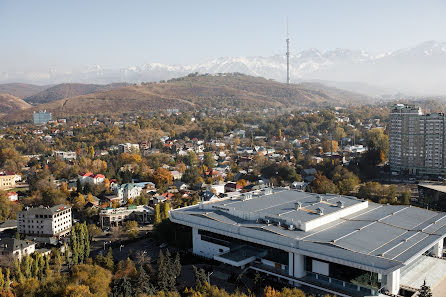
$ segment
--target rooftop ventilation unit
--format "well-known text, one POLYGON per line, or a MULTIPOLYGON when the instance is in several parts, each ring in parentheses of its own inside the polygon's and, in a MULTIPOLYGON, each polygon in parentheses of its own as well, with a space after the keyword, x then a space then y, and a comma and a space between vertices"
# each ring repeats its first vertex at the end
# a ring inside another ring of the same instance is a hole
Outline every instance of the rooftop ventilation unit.
POLYGON ((252 193, 245 193, 243 194, 242 195, 242 200, 245 201, 253 198, 251 197, 253 196, 252 193))
POLYGON ((340 208, 344 208, 344 202, 339 200, 338 202, 337 200, 337 206, 340 208))
POLYGON ((323 208, 319 207, 316 209, 317 214, 322 215, 324 214, 324 212, 323 208))
POLYGON ((270 188, 265 188, 263 191, 262 189, 263 195, 271 195, 272 193, 272 189, 270 188))
POLYGON ((295 209, 298 210, 302 208, 302 203, 300 202, 295 202, 294 205, 295 205, 295 209))

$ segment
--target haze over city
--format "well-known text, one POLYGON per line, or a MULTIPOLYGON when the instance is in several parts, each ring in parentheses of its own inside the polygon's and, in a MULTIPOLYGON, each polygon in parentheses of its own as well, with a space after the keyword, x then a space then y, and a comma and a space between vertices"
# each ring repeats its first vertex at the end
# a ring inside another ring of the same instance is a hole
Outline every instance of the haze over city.
POLYGON ((291 68, 293 81, 321 80, 365 83, 382 88, 381 93, 401 92, 410 94, 441 95, 446 93, 446 89, 437 78, 446 74, 446 45, 443 41, 446 22, 442 13, 446 8, 445 1, 273 1, 228 1, 217 3, 206 1, 170 1, 166 2, 146 1, 134 1, 130 4, 119 1, 87 1, 65 2, 43 1, 3 1, 0 5, 0 24, 4 31, 2 35, 3 43, 8 45, 0 54, 0 81, 51 84, 65 82, 93 82, 97 83, 155 81, 179 76, 192 72, 240 72, 284 81, 283 73, 287 19, 291 44, 291 68), (410 52, 411 62, 404 58, 404 52, 410 52), (412 73, 416 69, 423 73, 416 76, 412 73), (430 64, 428 70, 419 64, 430 64), (384 59, 391 54, 398 56, 384 59), (15 30, 4 30, 13 26, 15 30))

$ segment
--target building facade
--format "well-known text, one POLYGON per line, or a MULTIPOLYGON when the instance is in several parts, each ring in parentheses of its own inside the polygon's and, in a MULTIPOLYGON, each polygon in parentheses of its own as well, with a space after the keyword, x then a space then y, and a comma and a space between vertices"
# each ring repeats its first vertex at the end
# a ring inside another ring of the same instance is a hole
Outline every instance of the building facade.
POLYGON ((48 122, 52 120, 52 114, 47 112, 45 111, 34 112, 33 115, 33 121, 35 125, 44 125, 48 123, 48 122))
POLYGON ((424 175, 442 175, 446 173, 446 162, 445 158, 446 150, 445 138, 446 124, 446 116, 442 113, 423 114, 420 107, 412 105, 397 104, 392 107, 390 114, 389 133, 389 163, 392 171, 405 174, 410 174, 419 176, 424 175))
POLYGON ((43 206, 25 209, 18 214, 17 221, 18 233, 38 237, 52 237, 60 239, 62 237, 70 233, 72 225, 72 218, 71 207, 61 204, 53 207, 43 207, 43 206))
POLYGON ((153 222, 154 209, 148 206, 144 205, 140 205, 138 206, 132 206, 116 208, 109 208, 100 210, 99 214, 100 222, 102 228, 116 226, 121 225, 125 221, 129 220, 133 220, 141 224, 148 224, 153 222))
MULTIPOLYGON (((441 257, 446 233, 446 214, 409 206, 382 205, 352 197, 329 194, 325 195, 285 189, 275 189, 271 191, 255 192, 209 202, 201 202, 197 205, 171 210, 169 214, 170 221, 190 227, 194 253, 232 266, 248 269, 272 276, 296 285, 321 283, 321 287, 331 289, 329 293, 344 296, 341 292, 352 292, 351 297, 360 292, 365 295, 376 295, 387 292, 396 295, 400 290, 401 285, 412 285, 406 276, 418 272, 417 266, 427 258, 431 261, 445 261, 434 257, 441 257)), ((425 274, 420 274, 420 279, 424 278, 425 274)))
POLYGON ((53 155, 54 155, 55 158, 59 158, 59 159, 68 161, 72 161, 76 160, 77 156, 76 152, 68 151, 67 152, 63 151, 55 151, 53 155))
POLYGON ((21 260, 23 256, 34 254, 35 250, 36 243, 26 240, 21 240, 13 238, 2 238, 0 241, 0 265, 5 266, 13 266, 15 259, 21 260))
POLYGON ((139 144, 125 143, 118 145, 118 152, 121 153, 136 153, 140 151, 140 147, 139 144))
POLYGON ((6 174, 4 175, 0 175, 0 190, 8 190, 14 188, 16 184, 16 175, 10 174, 6 174))

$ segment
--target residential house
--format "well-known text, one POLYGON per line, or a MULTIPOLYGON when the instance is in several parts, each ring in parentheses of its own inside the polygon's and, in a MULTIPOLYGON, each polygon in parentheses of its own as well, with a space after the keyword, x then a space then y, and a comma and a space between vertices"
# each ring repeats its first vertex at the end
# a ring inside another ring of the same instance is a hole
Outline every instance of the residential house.
POLYGON ((83 185, 87 183, 97 185, 104 183, 105 179, 105 176, 101 174, 94 174, 90 172, 83 172, 78 175, 78 178, 81 184, 83 185))
POLYGON ((9 201, 14 202, 18 201, 18 194, 15 192, 9 192, 8 191, 7 196, 9 200, 9 201))
POLYGON ((28 240, 21 240, 13 238, 0 238, 0 266, 8 266, 10 267, 14 265, 15 260, 21 260, 23 256, 34 254, 35 250, 36 243, 28 240))

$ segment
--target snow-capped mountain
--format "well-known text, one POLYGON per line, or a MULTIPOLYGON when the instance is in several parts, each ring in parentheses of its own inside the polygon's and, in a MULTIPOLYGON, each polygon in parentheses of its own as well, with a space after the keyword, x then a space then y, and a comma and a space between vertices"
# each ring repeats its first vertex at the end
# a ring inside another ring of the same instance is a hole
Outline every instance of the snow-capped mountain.
MULTIPOLYGON (((429 41, 410 48, 401 49, 391 52, 372 54, 364 51, 344 49, 337 49, 323 52, 316 49, 309 49, 290 56, 292 82, 298 82, 312 80, 320 81, 359 92, 363 91, 372 95, 389 92, 401 92, 415 95, 420 94, 427 95, 446 94, 446 43, 429 41)), ((286 78, 286 58, 284 54, 266 57, 228 57, 220 58, 193 65, 168 65, 157 63, 153 63, 130 67, 123 69, 105 69, 98 65, 90 65, 80 70, 63 73, 53 69, 47 73, 0 73, 0 82, 6 82, 17 81, 44 84, 67 82, 96 83, 106 84, 114 82, 136 82, 164 80, 185 75, 192 72, 211 73, 237 72, 269 78, 284 82, 286 78)))

